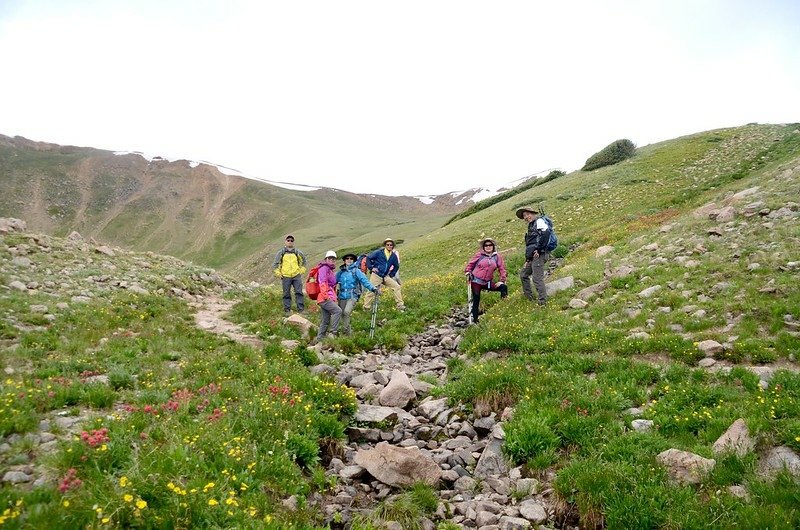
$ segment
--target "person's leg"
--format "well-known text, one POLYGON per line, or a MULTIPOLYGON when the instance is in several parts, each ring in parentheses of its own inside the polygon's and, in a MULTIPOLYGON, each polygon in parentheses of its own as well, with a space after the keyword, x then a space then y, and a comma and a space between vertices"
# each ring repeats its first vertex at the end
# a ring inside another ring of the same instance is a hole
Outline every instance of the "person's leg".
POLYGON ((289 312, 291 309, 291 287, 293 282, 293 278, 285 278, 285 277, 280 280, 282 281, 283 297, 282 299, 284 312, 289 312))
POLYGON ((543 254, 535 257, 531 264, 532 268, 533 283, 535 285, 538 296, 538 305, 544 305, 547 300, 546 286, 544 280, 544 267, 548 258, 548 254, 543 254))
POLYGON ((508 287, 505 283, 499 286, 493 286, 492 289, 494 291, 499 291, 500 293, 501 298, 506 298, 508 295, 508 287))
POLYGON ((340 325, 340 321, 343 311, 335 302, 329 300, 324 303, 329 304, 331 315, 330 331, 333 336, 337 335, 340 325))
POLYGON ((472 305, 471 310, 473 322, 478 323, 481 286, 475 283, 470 284, 472 295, 472 305))
MULTIPOLYGON (((372 292, 368 291, 364 293, 363 300, 363 308, 368 310, 371 309, 372 302, 375 295, 372 292)), ((383 278, 374 273, 370 273, 370 283, 376 288, 383 284, 383 278)))
POLYGON ((342 309, 342 313, 341 326, 343 334, 350 336, 352 334, 351 327, 350 318, 356 302, 354 298, 350 298, 348 299, 339 299, 338 306, 342 309))
POLYGON ((302 275, 299 274, 292 279, 293 287, 295 294, 295 301, 298 312, 304 312, 304 303, 303 286, 302 275))
POLYGON ((529 262, 527 262, 520 271, 519 275, 522 285, 523 294, 527 299, 532 301, 533 297, 530 278, 532 274, 532 264, 529 262))
POLYGON ((316 342, 321 341, 326 335, 332 313, 327 309, 325 303, 330 302, 326 300, 324 303, 319 305, 321 314, 321 318, 318 333, 316 338, 316 342))
POLYGON ((401 286, 392 278, 387 276, 383 280, 384 284, 391 289, 398 309, 404 309, 404 305, 401 292, 401 286))

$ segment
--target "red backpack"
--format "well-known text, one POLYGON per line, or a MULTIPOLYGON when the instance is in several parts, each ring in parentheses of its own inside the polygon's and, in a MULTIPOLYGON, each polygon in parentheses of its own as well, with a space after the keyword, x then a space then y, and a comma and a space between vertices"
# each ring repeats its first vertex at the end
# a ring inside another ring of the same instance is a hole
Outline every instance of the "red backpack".
POLYGON ((305 285, 305 290, 308 297, 313 300, 316 300, 320 292, 320 287, 318 281, 318 276, 320 265, 318 264, 312 268, 309 272, 305 285))
POLYGON ((362 272, 366 274, 368 269, 367 266, 367 254, 363 254, 357 258, 357 263, 359 264, 359 268, 362 272))

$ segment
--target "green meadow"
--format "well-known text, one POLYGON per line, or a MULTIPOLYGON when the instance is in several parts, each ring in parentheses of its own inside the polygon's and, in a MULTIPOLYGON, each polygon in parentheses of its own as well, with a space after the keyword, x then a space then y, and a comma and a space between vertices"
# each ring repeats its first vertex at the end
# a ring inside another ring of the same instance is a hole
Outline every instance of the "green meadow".
MULTIPOLYGON (((793 323, 800 321, 800 226, 800 125, 754 125, 706 132, 638 148, 633 157, 612 166, 566 174, 471 209, 469 214, 427 228, 400 244, 406 313, 398 313, 389 297, 382 298, 375 338, 368 339, 369 313, 359 309, 353 316, 353 336, 328 339, 326 346, 348 355, 379 346, 398 350, 430 324, 442 322, 455 306, 467 309, 463 269, 482 237, 495 237, 508 265, 510 296, 505 300, 485 293, 480 324, 468 328, 459 347, 463 355, 448 365, 448 380, 431 391, 477 415, 514 409, 505 426, 504 454, 529 477, 551 477, 557 509, 553 524, 595 528, 800 528, 800 487, 787 472, 769 481, 758 474, 758 456, 771 447, 787 446, 800 453, 800 338, 793 323), (513 213, 520 206, 540 204, 553 219, 559 236, 558 263, 547 280, 573 276, 574 287, 555 294, 542 309, 523 299, 517 272, 522 265, 524 224, 513 213), (718 459, 712 473, 696 486, 673 485, 655 456, 671 447, 718 459), (714 456, 711 445, 740 417, 758 441, 752 454, 714 456), (604 281, 604 272, 630 266, 630 275, 612 278, 585 305, 572 303, 579 291, 604 281), (724 223, 695 212, 707 203, 735 206, 736 217, 724 223), (708 358, 697 346, 708 339, 724 344, 723 350, 708 358), (652 430, 637 433, 630 424, 636 416, 654 421, 652 430), (771 377, 765 385, 751 367, 770 368, 771 377), (730 486, 744 486, 748 498, 736 496, 730 486), (596 251, 605 245, 614 248, 600 258, 596 251)), ((223 296, 238 303, 227 317, 267 342, 260 352, 195 327, 192 305, 170 291, 177 283, 186 292, 202 293, 213 288, 200 267, 131 253, 109 259, 114 271, 53 238, 50 252, 32 250, 27 256, 36 263, 30 274, 41 284, 52 281, 51 294, 4 290, 0 296, 0 337, 5 371, 0 388, 1 471, 32 467, 46 479, 38 487, 4 484, 0 489, 0 527, 15 528, 125 528, 326 528, 323 518, 310 499, 331 489, 335 479, 325 472, 325 462, 340 450, 357 405, 353 391, 307 371, 316 360, 297 330, 284 323, 279 293, 272 287, 255 289, 231 283, 223 296), (71 298, 103 275, 140 277, 150 294, 103 289, 82 304, 71 298), (56 439, 33 443, 44 422, 56 439), (68 275, 84 287, 71 291, 58 289, 68 275), (36 306, 52 307, 65 303, 49 320, 36 306), (300 341, 288 352, 279 343, 286 338, 300 341), (295 495, 298 509, 289 511, 282 502, 295 495)), ((435 491, 417 486, 352 524, 358 530, 380 528, 383 520, 405 521, 408 528, 436 508, 435 491)), ((38 247, 25 233, 2 235, 0 258, 10 263, 13 249, 38 247)), ((359 248, 383 238, 377 232, 346 243, 359 248)), ((7 286, 15 276, 4 266, 0 283, 7 286)))

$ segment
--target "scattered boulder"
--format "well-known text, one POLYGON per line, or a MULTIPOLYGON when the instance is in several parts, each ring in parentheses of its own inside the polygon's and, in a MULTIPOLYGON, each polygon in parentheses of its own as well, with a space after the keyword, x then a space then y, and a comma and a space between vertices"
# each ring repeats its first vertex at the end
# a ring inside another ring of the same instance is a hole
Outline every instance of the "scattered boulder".
POLYGON ((415 446, 404 448, 391 445, 386 442, 380 442, 374 449, 358 451, 355 456, 355 463, 364 468, 376 479, 391 486, 410 486, 417 482, 421 482, 431 485, 436 484, 441 477, 442 470, 432 459, 424 454, 415 446))
POLYGON ((790 448, 786 446, 781 446, 770 449, 760 460, 758 474, 763 478, 770 479, 774 479, 777 474, 784 471, 788 472, 794 479, 800 479, 800 457, 790 448))
POLYGON ((704 340, 697 344, 699 350, 707 357, 712 357, 723 352, 724 350, 723 346, 718 342, 714 340, 704 340))
POLYGON ((662 285, 654 285, 643 290, 638 293, 638 296, 642 298, 651 298, 654 294, 662 289, 662 285))
POLYGON ((614 247, 609 245, 605 245, 598 248, 595 252, 595 257, 599 258, 604 256, 610 253, 614 250, 614 247))
POLYGON ((26 231, 27 226, 25 221, 19 219, 13 218, 0 218, 0 234, 6 234, 12 232, 22 232, 26 231))
POLYGON ((558 292, 568 289, 572 288, 574 285, 574 276, 567 276, 551 282, 546 284, 546 291, 548 297, 552 296, 558 292))
POLYGON ((379 399, 379 403, 384 406, 404 408, 412 400, 416 397, 416 392, 405 372, 395 369, 392 373, 390 383, 380 392, 379 399))
POLYGON ((672 448, 662 452, 656 458, 658 463, 665 467, 670 478, 674 481, 680 484, 700 484, 708 475, 713 469, 716 463, 715 459, 706 459, 700 455, 672 448))
POLYGON ((736 420, 720 438, 713 444, 712 449, 715 455, 720 455, 731 452, 740 457, 744 456, 751 452, 755 446, 755 440, 750 436, 748 428, 742 418, 736 420))
POLYGON ((304 337, 308 337, 311 329, 313 325, 309 320, 302 316, 297 314, 293 314, 283 320, 287 324, 300 329, 304 337))

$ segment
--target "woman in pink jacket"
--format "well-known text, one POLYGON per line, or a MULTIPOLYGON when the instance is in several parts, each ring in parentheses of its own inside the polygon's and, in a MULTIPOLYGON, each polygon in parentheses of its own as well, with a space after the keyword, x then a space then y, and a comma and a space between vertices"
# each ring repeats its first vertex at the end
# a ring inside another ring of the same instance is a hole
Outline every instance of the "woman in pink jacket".
POLYGON ((337 296, 335 290, 336 282, 335 265, 337 256, 335 252, 331 250, 326 253, 325 259, 320 263, 318 275, 318 280, 320 291, 317 298, 317 302, 321 310, 321 320, 317 336, 314 343, 317 343, 326 337, 329 327, 331 334, 335 336, 338 331, 342 311, 337 302, 337 296))
POLYGON ((471 310, 474 323, 478 323, 478 311, 480 300, 480 294, 482 290, 500 292, 501 298, 508 297, 508 288, 506 284, 507 272, 502 256, 497 251, 495 241, 490 238, 485 238, 480 243, 480 250, 470 259, 465 268, 465 273, 469 280, 472 293, 472 305, 471 310), (500 282, 494 282, 495 271, 499 271, 500 282))

